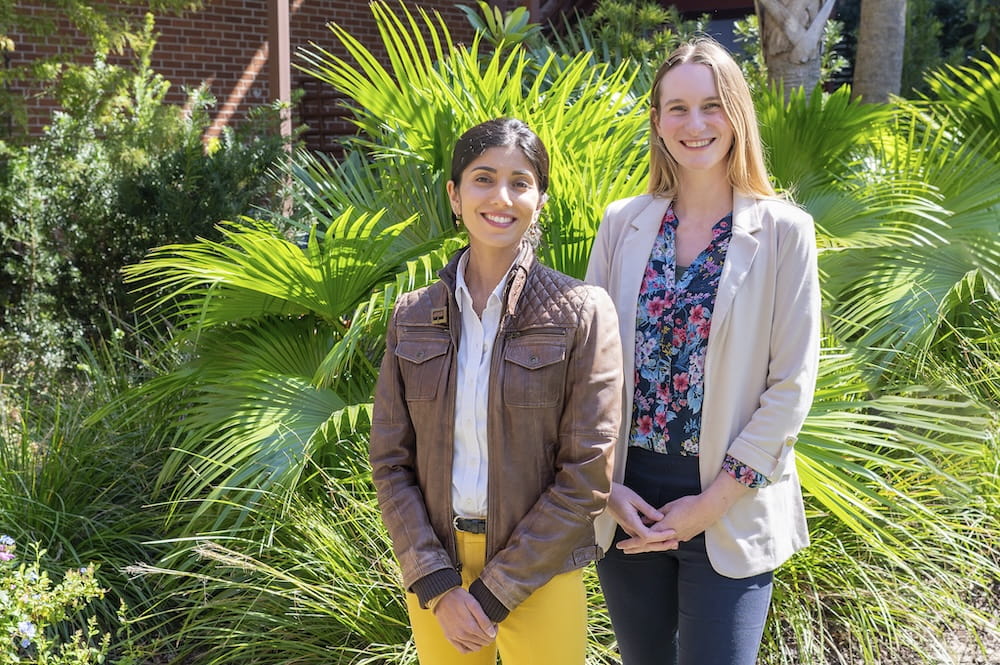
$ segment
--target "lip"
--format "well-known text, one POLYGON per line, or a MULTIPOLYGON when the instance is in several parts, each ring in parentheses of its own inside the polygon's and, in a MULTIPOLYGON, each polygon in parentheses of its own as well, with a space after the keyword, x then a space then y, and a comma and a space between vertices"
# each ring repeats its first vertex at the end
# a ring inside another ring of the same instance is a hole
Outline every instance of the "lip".
POLYGON ((506 228, 513 225, 516 221, 516 217, 507 214, 493 213, 481 213, 481 216, 489 225, 500 228, 506 228))
POLYGON ((705 138, 707 139, 689 140, 682 140, 681 143, 686 147, 692 149, 699 149, 704 148, 712 144, 716 140, 713 138, 705 138))

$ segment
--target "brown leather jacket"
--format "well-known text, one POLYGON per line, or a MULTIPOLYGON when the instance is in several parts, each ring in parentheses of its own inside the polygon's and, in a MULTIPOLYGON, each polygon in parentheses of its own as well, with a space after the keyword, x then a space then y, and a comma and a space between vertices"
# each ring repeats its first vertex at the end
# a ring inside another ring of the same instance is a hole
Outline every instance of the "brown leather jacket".
MULTIPOLYGON (((470 589, 492 620, 499 621, 553 576, 585 565, 603 555, 595 541, 593 519, 604 510, 610 488, 612 447, 618 433, 622 393, 622 364, 616 312, 607 292, 538 264, 530 248, 523 247, 504 291, 504 309, 492 356, 489 402, 486 567, 470 589)), ((379 504, 402 571, 404 586, 418 595, 421 604, 460 583, 451 500, 456 363, 461 320, 454 295, 458 254, 439 274, 442 281, 401 297, 394 310, 377 385, 369 453, 379 504)))

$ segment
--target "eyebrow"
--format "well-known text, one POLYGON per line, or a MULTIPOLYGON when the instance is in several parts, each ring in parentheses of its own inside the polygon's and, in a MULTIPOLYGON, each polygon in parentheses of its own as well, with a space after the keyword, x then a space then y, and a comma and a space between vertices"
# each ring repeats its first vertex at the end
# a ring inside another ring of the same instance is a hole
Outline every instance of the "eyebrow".
MULTIPOLYGON (((493 167, 484 165, 482 165, 473 167, 472 171, 486 171, 493 174, 497 173, 497 169, 493 167)), ((521 169, 517 169, 512 172, 513 174, 518 175, 529 175, 533 177, 535 174, 530 170, 521 169)))
MULTIPOLYGON (((686 100, 678 98, 671 99, 665 100, 660 104, 665 105, 676 103, 686 103, 686 100)), ((721 96, 716 95, 707 97, 701 100, 702 102, 711 101, 721 101, 721 96)))

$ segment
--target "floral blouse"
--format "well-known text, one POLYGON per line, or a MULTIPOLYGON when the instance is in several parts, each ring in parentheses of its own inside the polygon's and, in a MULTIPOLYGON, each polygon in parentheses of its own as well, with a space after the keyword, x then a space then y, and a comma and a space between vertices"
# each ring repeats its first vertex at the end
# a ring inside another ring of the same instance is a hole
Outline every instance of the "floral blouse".
MULTIPOLYGON (((639 294, 636 327, 634 404, 629 445, 645 448, 663 454, 698 456, 704 386, 704 364, 717 290, 732 232, 732 214, 727 215, 713 226, 711 242, 686 269, 676 266, 675 235, 678 222, 671 206, 666 212, 648 262, 639 294)), ((722 468, 748 487, 761 487, 769 482, 761 473, 726 454, 722 468)))

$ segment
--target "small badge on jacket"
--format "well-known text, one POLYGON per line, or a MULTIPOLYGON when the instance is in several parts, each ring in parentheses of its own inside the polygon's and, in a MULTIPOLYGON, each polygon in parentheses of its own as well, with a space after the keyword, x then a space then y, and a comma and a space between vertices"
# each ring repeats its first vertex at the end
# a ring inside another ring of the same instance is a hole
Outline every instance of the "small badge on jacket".
POLYGON ((433 308, 431 314, 431 323, 434 325, 446 325, 448 320, 447 307, 433 308))

